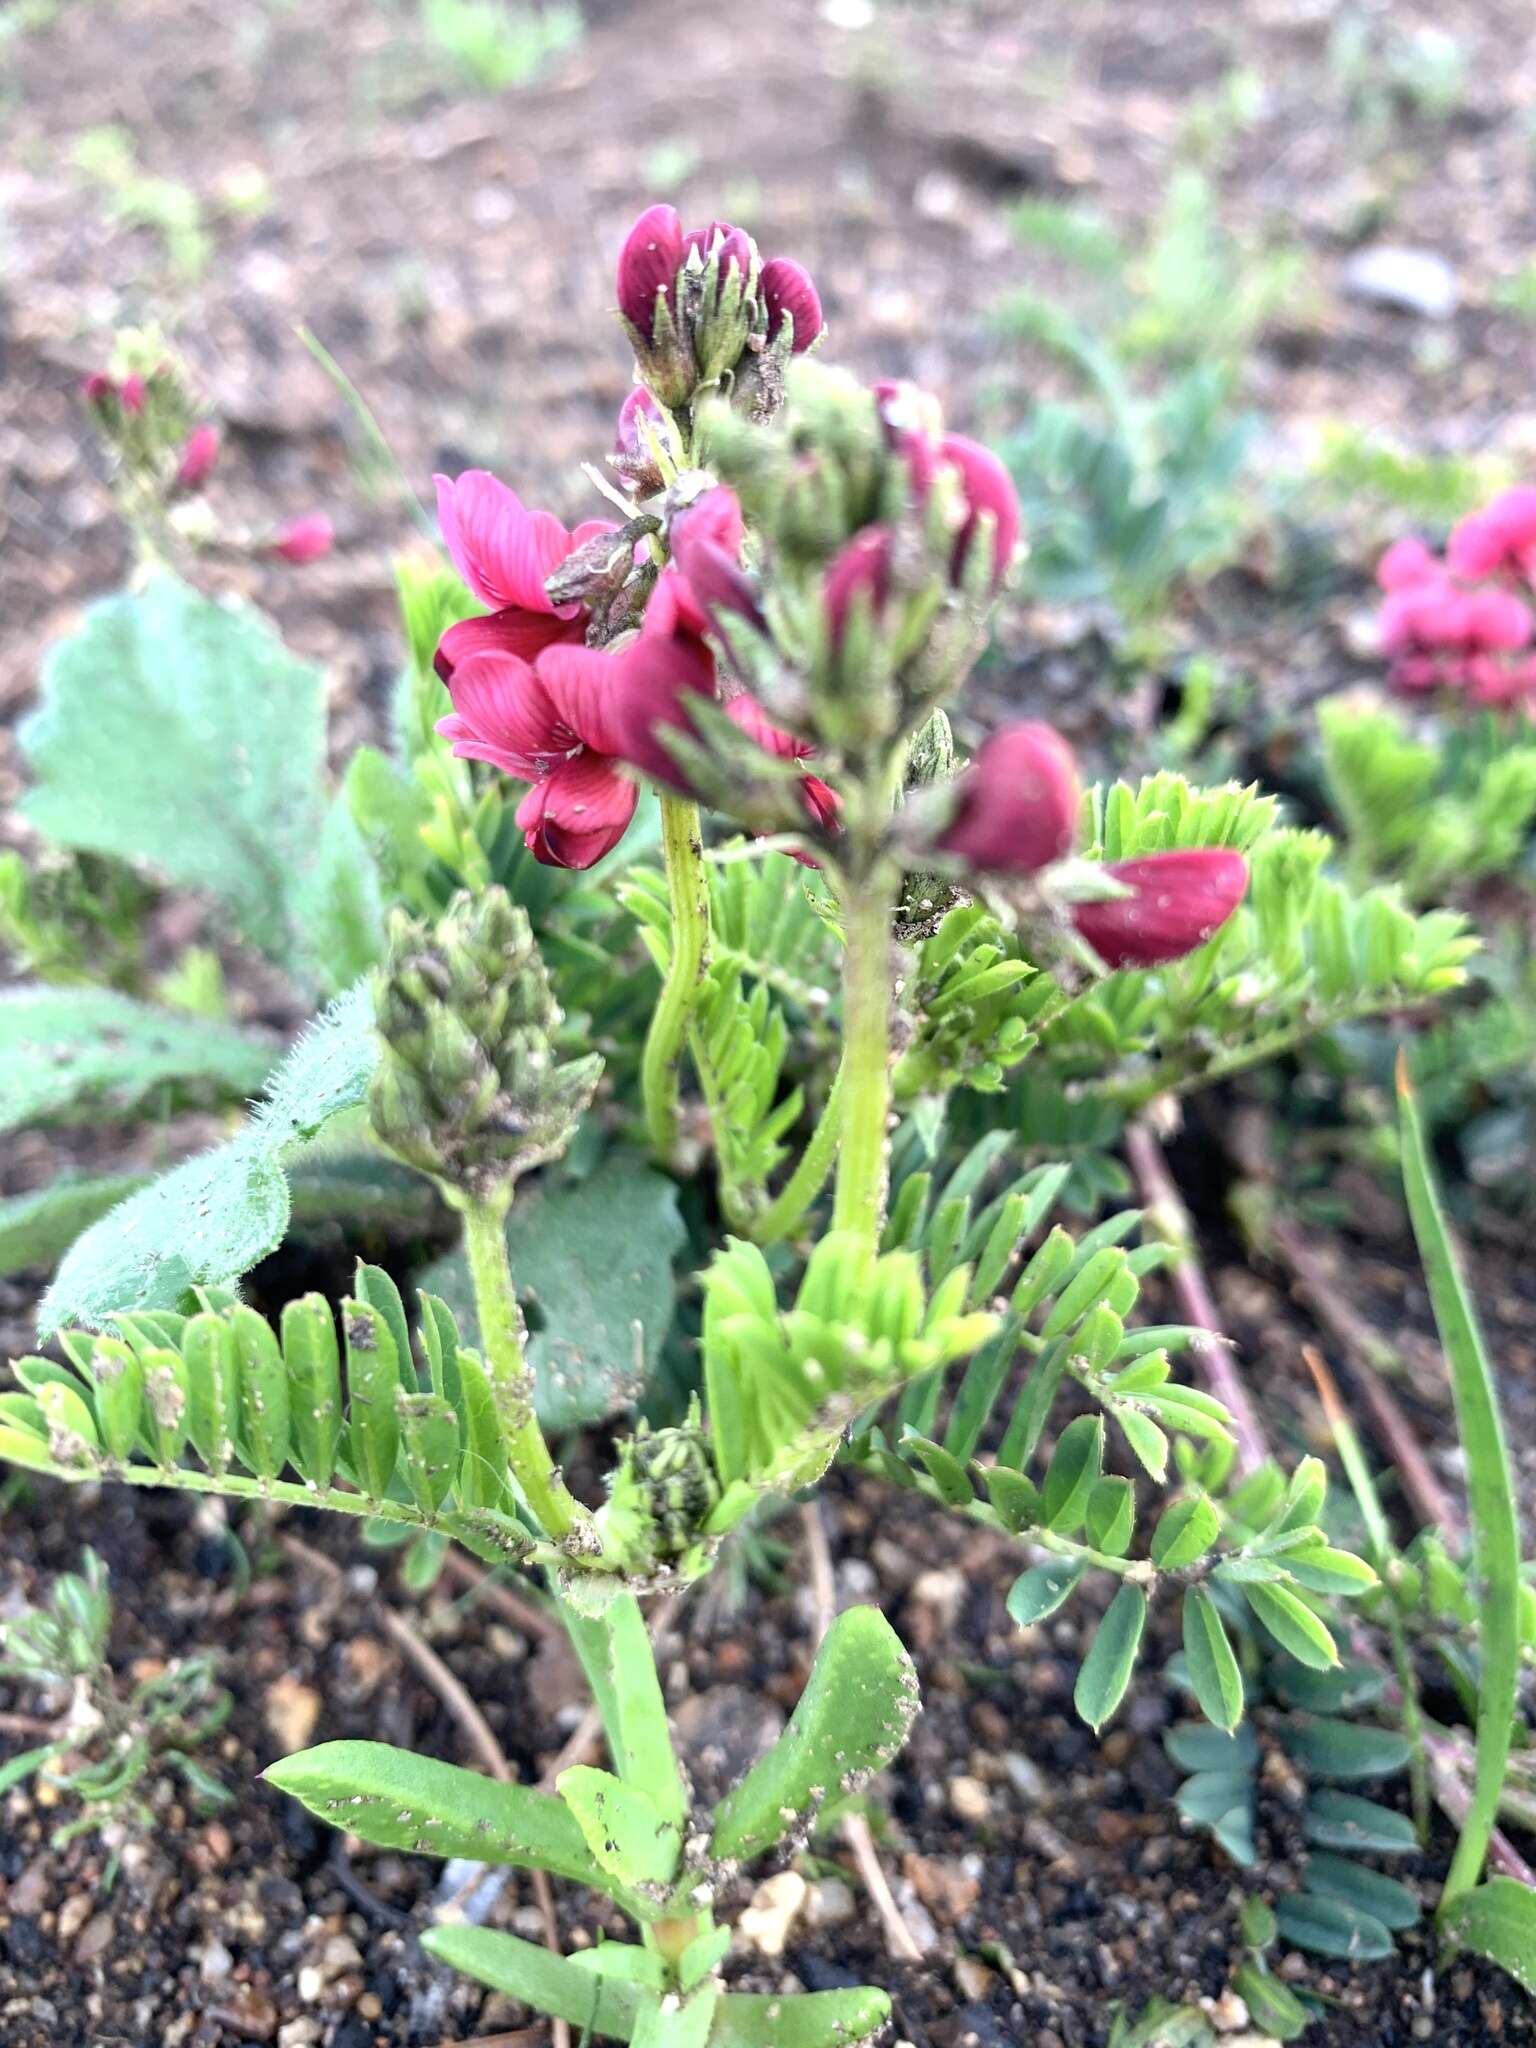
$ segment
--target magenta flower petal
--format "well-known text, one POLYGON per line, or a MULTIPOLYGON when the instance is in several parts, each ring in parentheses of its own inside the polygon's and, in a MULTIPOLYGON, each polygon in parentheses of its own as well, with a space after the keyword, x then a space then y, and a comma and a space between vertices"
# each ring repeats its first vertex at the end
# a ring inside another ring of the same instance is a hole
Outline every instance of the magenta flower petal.
POLYGON ((628 393, 621 406, 617 417, 614 453, 623 458, 638 459, 647 451, 641 428, 643 420, 657 426, 661 421, 662 409, 652 393, 644 385, 636 385, 628 393))
POLYGON ((743 692, 727 702, 724 707, 727 716, 758 746, 780 760, 802 760, 815 751, 809 742, 804 741, 773 723, 756 699, 743 692))
POLYGON ((544 865, 580 870, 590 867, 618 844, 632 819, 638 798, 638 787, 618 772, 614 762, 588 750, 555 769, 546 779, 535 784, 517 808, 516 821, 524 833, 525 846, 544 865))
POLYGON ((1070 850, 1075 834, 1081 792, 1071 747, 1051 727, 1036 721, 1004 728, 986 740, 958 781, 956 809, 949 825, 935 843, 940 850, 957 856, 979 871, 1003 875, 1028 876, 1062 858, 1070 850))
POLYGON ((822 307, 814 282, 801 266, 789 259, 775 258, 764 265, 760 279, 760 289, 768 314, 768 340, 777 340, 786 316, 793 322, 792 352, 798 354, 808 350, 822 333, 824 325, 822 307))
POLYGON ((1232 914, 1248 889, 1248 865, 1241 855, 1228 849, 1206 849, 1153 855, 1106 865, 1105 872, 1130 887, 1132 895, 1115 900, 1075 905, 1072 914, 1077 929, 1110 968, 1154 965, 1180 958, 1210 938, 1232 914))
POLYGON ((1014 484, 1002 462, 989 450, 967 437, 947 434, 939 446, 940 457, 960 472, 968 514, 957 540, 951 574, 958 578, 980 517, 988 512, 994 518, 994 587, 1001 583, 1011 564, 1018 544, 1021 524, 1020 508, 1014 484))
POLYGON ((1441 576, 1443 572, 1435 555, 1421 539, 1410 536, 1399 540, 1386 550, 1377 566, 1376 579, 1382 589, 1389 592, 1410 588, 1441 576))
POLYGON ((651 632, 649 611, 645 627, 622 656, 625 672, 618 713, 623 735, 618 755, 664 786, 686 791, 686 779, 659 736, 667 730, 685 732, 692 729, 688 700, 695 696, 714 696, 716 684, 714 660, 706 644, 691 632, 651 632))
POLYGON ((833 559, 823 576, 823 600, 833 646, 841 645, 852 606, 862 592, 877 613, 889 594, 892 535, 887 527, 871 525, 854 536, 833 559))
POLYGON ((215 466, 219 452, 220 440, 217 429, 210 423, 202 423, 191 431, 184 445, 174 481, 177 487, 184 490, 195 490, 204 482, 215 466))
POLYGON ((722 614, 741 616, 761 628, 763 620, 752 581, 741 566, 740 557, 744 528, 739 503, 731 490, 717 486, 674 522, 670 538, 675 565, 694 602, 696 618, 689 621, 701 633, 706 622, 717 622, 722 614))
POLYGON ((334 529, 330 517, 315 512, 287 522, 271 545, 270 552, 289 563, 301 565, 322 557, 331 550, 334 539, 334 529))
POLYGON ((549 647, 538 659, 538 676, 562 722, 585 746, 607 756, 621 755, 625 733, 621 703, 625 686, 624 650, 612 651, 575 644, 549 647))
POLYGON ((456 757, 484 760, 519 779, 534 780, 546 775, 580 748, 580 737, 565 723, 536 670, 525 660, 503 650, 485 650, 468 655, 454 666, 450 688, 454 710, 436 729, 450 739, 456 757))
POLYGON ((1529 607, 1510 591, 1497 588, 1487 588, 1468 593, 1465 603, 1465 635, 1467 644, 1478 649, 1507 651, 1523 647, 1531 641, 1534 619, 1529 607))
POLYGON ((515 605, 536 611, 553 610, 544 587, 548 575, 571 553, 574 541, 561 522, 548 513, 525 508, 515 492, 485 471, 469 471, 452 480, 442 476, 435 478, 440 522, 448 552, 466 583, 479 599, 496 610, 515 605))
POLYGON ((662 204, 651 207, 632 226, 621 250, 617 271, 617 297, 620 310, 629 325, 647 341, 651 339, 658 292, 664 293, 670 306, 675 299, 675 281, 687 252, 680 220, 674 207, 662 204))
POLYGON ((531 664, 547 646, 581 640, 586 626, 581 618, 565 619, 548 612, 535 612, 513 605, 491 614, 458 622, 445 629, 434 658, 435 669, 444 683, 450 683, 457 665, 475 654, 488 651, 506 653, 531 664))

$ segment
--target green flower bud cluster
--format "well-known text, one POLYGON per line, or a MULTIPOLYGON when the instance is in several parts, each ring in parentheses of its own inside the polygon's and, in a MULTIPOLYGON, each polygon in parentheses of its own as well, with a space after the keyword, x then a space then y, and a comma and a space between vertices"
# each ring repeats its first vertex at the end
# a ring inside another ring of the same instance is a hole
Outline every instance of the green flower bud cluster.
POLYGON ((509 1189, 523 1172, 562 1153, 594 1092, 604 1064, 597 1054, 561 1061, 554 1046, 562 1017, 525 913, 498 886, 475 895, 461 891, 435 926, 398 912, 391 924, 389 958, 375 979, 376 1024, 384 1052, 370 1092, 369 1111, 380 1141, 404 1161, 436 1177, 447 1189, 483 1199, 509 1189))
POLYGON ((611 1480, 609 1499, 597 1519, 603 1554, 616 1569, 629 1573, 646 1573, 658 1565, 677 1566, 702 1542, 704 1528, 720 1499, 721 1490, 709 1437, 698 1421, 696 1412, 685 1425, 654 1430, 642 1422, 635 1435, 622 1446, 618 1465, 611 1480))

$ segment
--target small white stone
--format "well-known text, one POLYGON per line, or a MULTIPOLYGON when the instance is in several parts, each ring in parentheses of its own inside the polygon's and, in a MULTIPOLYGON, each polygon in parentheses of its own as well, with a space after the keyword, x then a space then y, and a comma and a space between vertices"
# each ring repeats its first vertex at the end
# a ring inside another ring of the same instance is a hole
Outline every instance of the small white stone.
POLYGON ((766 1880, 754 1892, 751 1903, 739 1916, 737 1930, 742 1939, 768 1958, 782 1957, 794 1922, 804 1909, 809 1892, 807 1881, 796 1872, 786 1870, 766 1880))
POLYGON ((986 1786, 977 1778, 967 1775, 957 1775, 948 1781, 949 1803, 956 1816, 970 1824, 981 1824, 991 1817, 991 1796, 986 1786))

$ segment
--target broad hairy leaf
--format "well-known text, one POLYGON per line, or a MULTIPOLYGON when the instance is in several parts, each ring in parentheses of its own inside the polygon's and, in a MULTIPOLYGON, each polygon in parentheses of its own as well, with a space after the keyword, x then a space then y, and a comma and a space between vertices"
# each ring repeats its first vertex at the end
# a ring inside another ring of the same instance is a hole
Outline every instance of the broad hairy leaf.
POLYGON ((830 1802, 856 1790, 895 1756, 906 1740, 918 1707, 917 1679, 907 1652, 878 1608, 849 1608, 834 1621, 821 1646, 806 1687, 782 1736, 718 1805, 711 1847, 713 1855, 737 1861, 763 1852, 830 1802))
POLYGON ((372 1003, 368 988, 360 985, 339 998, 310 1026, 269 1080, 267 1092, 234 1140, 182 1163, 111 1211, 72 1245, 39 1309, 39 1334, 45 1337, 71 1322, 98 1329, 116 1310, 175 1308, 195 1285, 224 1285, 240 1277, 281 1242, 289 1220, 290 1196, 283 1163, 337 1113, 363 1101, 376 1060, 372 1003))
POLYGON ((125 1117, 157 1091, 164 1091, 176 1105, 235 1102, 259 1091, 279 1052, 273 1041, 217 1021, 144 1003, 106 988, 35 986, 0 994, 0 1132, 39 1122, 125 1117))
POLYGON ((64 1175, 39 1191, 0 1200, 0 1275, 10 1275, 31 1267, 49 1267, 85 1229, 145 1185, 149 1177, 138 1172, 95 1176, 64 1175))
POLYGON ((478 1773, 385 1744, 365 1741, 333 1741, 294 1754, 269 1766, 263 1777, 322 1819, 380 1847, 542 1869, 610 1892, 607 1876, 592 1856, 574 1816, 559 1798, 518 1785, 503 1784, 478 1773))
MULTIPOLYGON (((675 1297, 672 1263, 686 1237, 674 1182, 637 1164, 615 1162, 582 1183, 519 1193, 508 1218, 507 1236, 512 1275, 529 1324, 528 1357, 536 1376, 538 1414, 544 1429, 559 1432, 599 1421, 641 1398, 674 1315, 675 1297)), ((458 1252, 432 1266, 421 1285, 449 1303, 469 1344, 479 1341, 465 1257, 458 1252)))
POLYGON ((368 858, 356 833, 347 845, 326 821, 324 676, 286 650, 268 622, 248 606, 214 602, 168 574, 90 607, 79 632, 55 645, 44 666, 40 707, 21 724, 19 742, 34 784, 20 806, 29 823, 57 844, 147 862, 175 884, 214 895, 249 942, 314 986, 336 988, 357 971, 357 945, 337 946, 339 904, 366 898, 368 858))

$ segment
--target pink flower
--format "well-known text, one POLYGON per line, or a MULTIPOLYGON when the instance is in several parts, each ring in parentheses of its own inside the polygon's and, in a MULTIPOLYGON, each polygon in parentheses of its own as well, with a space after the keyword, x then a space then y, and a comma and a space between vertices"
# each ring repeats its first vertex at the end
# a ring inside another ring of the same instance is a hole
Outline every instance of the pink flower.
POLYGON ((83 378, 80 387, 81 395, 87 403, 100 406, 106 399, 117 397, 117 386, 113 378, 105 372, 98 370, 90 373, 83 378))
POLYGON ((456 757, 483 760, 531 786, 515 813, 527 848, 542 864, 575 869, 590 867, 620 841, 634 813, 639 790, 623 773, 609 746, 611 731, 601 700, 565 701, 544 669, 547 653, 536 665, 497 647, 466 654, 454 667, 448 684, 455 711, 437 725, 456 757))
POLYGON ((730 616, 742 617, 760 629, 765 628, 753 583, 740 564, 745 528, 738 499, 728 487, 716 486, 675 519, 670 536, 673 558, 704 618, 723 631, 730 616))
POLYGON ((1105 865, 1104 872, 1131 888, 1132 895, 1108 901, 1076 904, 1071 915, 1077 929, 1109 968, 1155 965, 1181 957, 1209 939, 1233 913, 1248 888, 1248 865, 1242 855, 1225 848, 1163 853, 1105 865))
MULTIPOLYGON (((751 695, 742 694, 730 700, 725 707, 727 716, 764 751, 781 760, 803 761, 812 758, 815 750, 811 745, 775 725, 751 695)), ((829 836, 840 829, 839 816, 841 801, 837 793, 818 777, 808 773, 801 779, 801 795, 805 810, 813 826, 829 836)), ((794 852, 791 856, 803 865, 814 867, 818 864, 802 853, 794 852)))
POLYGON ((1472 581, 1506 572, 1528 578, 1536 573, 1536 486, 1516 486, 1498 495, 1487 508, 1464 519, 1453 529, 1447 544, 1447 560, 1452 571, 1472 581))
POLYGON ((203 423, 193 429, 185 442, 174 481, 176 487, 185 490, 195 490, 205 481, 215 466, 220 448, 218 429, 209 423, 203 423))
POLYGON ((454 623, 444 631, 433 660, 436 671, 445 684, 450 682, 459 663, 480 652, 500 651, 532 663, 546 647, 567 642, 582 642, 587 624, 583 614, 566 620, 549 612, 534 612, 512 605, 495 613, 454 623))
POLYGON ((277 538, 271 545, 270 552, 291 564, 305 564, 327 554, 333 545, 334 531, 332 521, 324 514, 312 513, 290 521, 281 529, 277 538))
POLYGON ((1030 875, 1064 857, 1071 847, 1076 831, 1080 793, 1075 763, 1070 747, 1049 725, 1027 721, 1001 730, 987 739, 955 785, 956 803, 951 821, 935 843, 940 850, 958 856, 979 871, 1016 876, 1030 875))
MULTIPOLYGON (((446 547, 457 569, 475 595, 496 611, 515 606, 533 612, 556 612, 545 590, 546 579, 572 552, 597 535, 615 530, 611 521, 587 521, 570 531, 550 513, 525 508, 516 493, 486 472, 473 469, 451 480, 441 474, 435 478, 440 523, 446 547)), ((572 605, 558 608, 558 616, 574 617, 579 607, 572 605)))
POLYGON ((997 456, 968 437, 950 434, 939 445, 939 457, 960 475, 966 508, 966 518, 956 542, 950 576, 957 582, 962 575, 970 546, 983 515, 990 515, 993 523, 993 589, 999 588, 1010 567, 1018 545, 1021 521, 1017 494, 1010 475, 997 456))
POLYGON ((690 732, 689 697, 715 695, 715 660, 701 635, 702 619, 687 583, 676 569, 667 569, 657 581, 639 631, 628 643, 610 650, 571 645, 550 647, 539 657, 538 670, 574 730, 592 747, 627 763, 668 788, 686 792, 687 780, 660 737, 666 731, 690 732))
POLYGON ((1398 540, 1383 555, 1376 570, 1376 580, 1382 589, 1391 592, 1427 582, 1442 576, 1443 572, 1437 558, 1421 539, 1411 536, 1398 540))
POLYGON ((892 536, 888 527, 873 526, 864 529, 842 547, 829 565, 823 578, 823 601, 832 645, 841 646, 855 602, 861 600, 872 614, 878 614, 889 596, 891 568, 892 536))
POLYGON ((672 206, 659 203, 643 213, 630 229, 620 253, 617 274, 617 294, 620 311, 627 323, 646 340, 651 339, 658 295, 664 297, 669 308, 675 308, 675 282, 686 258, 686 245, 680 218, 672 206))
POLYGON ((124 379, 117 393, 118 400, 126 412, 136 415, 142 412, 145 404, 147 387, 145 378, 137 373, 133 373, 124 379))
POLYGON ((641 430, 642 421, 657 425, 662 420, 662 408, 648 388, 637 384, 627 394, 618 412, 614 454, 628 461, 647 460, 649 452, 641 430))
POLYGON ((763 266, 759 287, 768 313, 768 337, 770 342, 778 338, 786 317, 792 322, 791 353, 800 354, 809 349, 824 331, 822 307, 814 282, 801 266, 789 259, 775 258, 763 266))
POLYGON ((1474 590, 1466 596, 1463 631, 1465 644, 1470 651, 1510 651, 1527 645, 1532 638, 1533 618, 1530 608, 1510 591, 1496 588, 1474 590))

